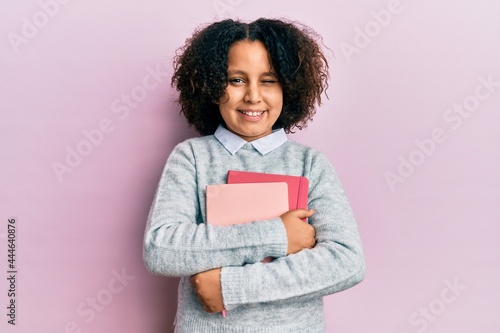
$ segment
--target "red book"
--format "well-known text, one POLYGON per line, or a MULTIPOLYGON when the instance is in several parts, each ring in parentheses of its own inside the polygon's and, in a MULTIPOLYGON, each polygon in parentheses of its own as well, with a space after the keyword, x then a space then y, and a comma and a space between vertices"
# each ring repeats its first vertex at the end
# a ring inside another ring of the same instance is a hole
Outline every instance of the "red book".
POLYGON ((289 210, 300 209, 307 209, 308 205, 308 178, 301 176, 295 176, 280 174, 273 174, 252 172, 232 170, 228 170, 227 184, 246 183, 255 183, 278 182, 285 182, 288 184, 288 188, 289 210))

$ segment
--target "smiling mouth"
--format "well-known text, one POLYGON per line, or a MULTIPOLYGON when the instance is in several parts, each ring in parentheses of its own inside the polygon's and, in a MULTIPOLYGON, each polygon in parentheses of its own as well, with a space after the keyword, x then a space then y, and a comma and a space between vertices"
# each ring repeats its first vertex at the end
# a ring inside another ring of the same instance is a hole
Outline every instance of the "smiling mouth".
POLYGON ((247 116, 252 117, 258 117, 264 113, 266 111, 247 111, 239 110, 237 111, 247 116))

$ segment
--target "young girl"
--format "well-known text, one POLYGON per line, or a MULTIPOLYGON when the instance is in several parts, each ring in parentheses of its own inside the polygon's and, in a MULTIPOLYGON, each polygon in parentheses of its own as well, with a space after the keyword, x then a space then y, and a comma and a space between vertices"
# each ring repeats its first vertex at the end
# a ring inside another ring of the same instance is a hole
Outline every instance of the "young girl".
POLYGON ((319 37, 309 28, 279 20, 260 19, 250 23, 228 20, 214 23, 195 32, 175 59, 175 71, 172 82, 180 93, 179 102, 187 121, 203 136, 187 140, 177 145, 169 157, 161 177, 150 213, 145 234, 144 258, 148 269, 157 274, 182 277, 178 292, 178 307, 175 332, 200 333, 252 332, 287 333, 326 332, 322 297, 351 287, 363 280, 365 269, 364 257, 356 224, 350 207, 335 171, 325 155, 312 148, 288 140, 286 134, 295 128, 302 129, 315 113, 315 107, 321 103, 321 95, 327 86, 328 65, 317 41, 319 37), (224 184, 228 169, 308 177, 309 183, 309 210, 300 209, 287 212, 277 218, 230 226, 206 225, 205 189, 208 184, 224 184), (276 258, 272 263, 262 263, 261 259, 270 256, 276 258))

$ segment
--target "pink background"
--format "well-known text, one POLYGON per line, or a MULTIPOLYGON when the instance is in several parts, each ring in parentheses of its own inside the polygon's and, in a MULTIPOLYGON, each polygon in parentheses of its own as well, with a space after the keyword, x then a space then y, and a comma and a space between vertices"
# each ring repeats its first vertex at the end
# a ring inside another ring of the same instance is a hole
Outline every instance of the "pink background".
POLYGON ((411 333, 415 332, 496 333, 500 324, 500 253, 497 239, 500 232, 500 132, 497 127, 500 122, 500 4, 495 1, 290 1, 239 0, 161 1, 104 0, 99 2, 58 0, 27 1, 4 0, 0 5, 0 244, 0 331, 5 332, 39 333, 84 332, 170 332, 174 317, 177 280, 148 274, 142 261, 142 237, 147 215, 164 162, 175 144, 194 135, 179 115, 169 83, 172 72, 171 60, 176 50, 199 24, 228 16, 249 20, 262 16, 291 18, 307 24, 323 35, 332 67, 329 96, 308 129, 289 137, 327 152, 339 173, 355 213, 365 247, 368 268, 365 281, 353 289, 326 297, 327 333, 411 333), (7 218, 17 218, 17 315, 15 327, 7 324, 7 218), (74 149, 87 156, 69 158, 70 167, 65 158, 74 149), (57 177, 54 163, 68 167, 57 177), (463 116, 452 110, 465 102, 463 116), (120 100, 125 95, 133 96, 129 106, 120 100), (155 80, 149 72, 158 71, 155 80))

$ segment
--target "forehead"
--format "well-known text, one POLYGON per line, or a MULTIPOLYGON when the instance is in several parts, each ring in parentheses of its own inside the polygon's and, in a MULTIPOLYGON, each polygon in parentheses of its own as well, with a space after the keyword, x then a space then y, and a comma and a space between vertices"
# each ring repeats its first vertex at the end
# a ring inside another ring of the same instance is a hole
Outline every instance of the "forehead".
POLYGON ((267 50, 264 44, 259 41, 251 41, 245 40, 234 43, 229 50, 228 59, 228 69, 231 69, 250 70, 248 69, 269 71, 272 66, 270 62, 270 58, 267 50))

